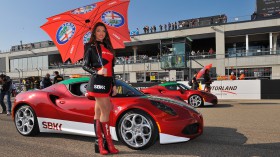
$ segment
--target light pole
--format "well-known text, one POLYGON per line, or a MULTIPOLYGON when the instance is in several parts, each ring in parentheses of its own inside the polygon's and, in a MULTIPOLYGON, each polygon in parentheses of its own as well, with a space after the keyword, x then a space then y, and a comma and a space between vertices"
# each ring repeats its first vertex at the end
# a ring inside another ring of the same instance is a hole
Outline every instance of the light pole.
POLYGON ((19 81, 20 79, 20 70, 16 68, 14 69, 17 70, 19 74, 19 81))
POLYGON ((42 76, 42 68, 39 68, 39 69, 41 72, 41 78, 42 76))
POLYGON ((38 77, 39 75, 39 71, 40 71, 37 67, 36 69, 38 72, 38 77))
POLYGON ((23 69, 19 69, 22 73, 22 79, 23 77, 23 69))

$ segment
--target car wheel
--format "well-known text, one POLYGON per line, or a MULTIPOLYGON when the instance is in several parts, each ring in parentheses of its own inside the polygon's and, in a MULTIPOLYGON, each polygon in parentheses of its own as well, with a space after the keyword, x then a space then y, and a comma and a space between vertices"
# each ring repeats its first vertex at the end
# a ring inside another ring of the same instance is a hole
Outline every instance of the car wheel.
POLYGON ((189 104, 194 107, 199 107, 203 105, 203 101, 201 97, 198 95, 191 95, 189 98, 189 104))
POLYGON ((14 120, 16 127, 17 131, 22 135, 26 136, 30 136, 35 135, 39 133, 39 128, 37 119, 36 115, 34 111, 31 107, 27 105, 24 105, 15 111, 15 116, 14 120))
POLYGON ((154 144, 157 139, 158 135, 158 129, 154 121, 151 117, 151 116, 144 112, 140 110, 133 110, 123 115, 118 124, 118 136, 121 141, 131 149, 140 150, 146 149, 154 144))

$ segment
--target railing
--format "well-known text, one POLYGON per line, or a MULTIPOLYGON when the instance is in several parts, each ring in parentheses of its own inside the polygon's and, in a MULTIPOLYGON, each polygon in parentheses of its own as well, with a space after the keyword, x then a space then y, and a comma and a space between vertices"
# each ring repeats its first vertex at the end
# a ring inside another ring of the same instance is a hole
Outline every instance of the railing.
MULTIPOLYGON (((185 25, 187 24, 183 25, 183 24, 178 22, 177 27, 174 27, 174 29, 171 28, 171 29, 168 28, 168 24, 166 22, 167 26, 167 29, 164 28, 164 24, 162 25, 163 27, 161 30, 160 27, 157 27, 156 30, 158 31, 150 31, 145 33, 143 29, 139 29, 142 31, 138 31, 138 34, 131 34, 131 36, 143 35, 144 34, 149 34, 161 32, 165 32, 177 30, 184 29, 186 29, 200 27, 212 26, 229 23, 237 23, 245 21, 251 21, 251 15, 244 15, 242 16, 228 17, 225 19, 221 20, 217 20, 211 21, 210 19, 208 20, 199 21, 191 22, 190 20, 189 24, 185 25)), ((194 18, 195 21, 198 18, 194 18)), ((150 27, 149 28, 150 30, 150 27)))
POLYGON ((235 51, 228 51, 225 53, 225 57, 227 58, 240 57, 257 56, 268 55, 278 55, 280 54, 280 50, 271 51, 269 50, 263 50, 265 51, 257 50, 247 50, 249 51, 243 50, 237 50, 235 51))

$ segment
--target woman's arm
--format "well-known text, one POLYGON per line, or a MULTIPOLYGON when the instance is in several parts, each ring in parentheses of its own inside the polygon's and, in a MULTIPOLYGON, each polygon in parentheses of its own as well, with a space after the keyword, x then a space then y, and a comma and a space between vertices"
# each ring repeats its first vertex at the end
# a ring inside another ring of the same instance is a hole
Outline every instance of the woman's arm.
POLYGON ((100 68, 101 66, 98 60, 97 55, 97 51, 94 45, 88 44, 86 44, 84 48, 84 58, 83 69, 91 74, 96 74, 96 68, 100 68))

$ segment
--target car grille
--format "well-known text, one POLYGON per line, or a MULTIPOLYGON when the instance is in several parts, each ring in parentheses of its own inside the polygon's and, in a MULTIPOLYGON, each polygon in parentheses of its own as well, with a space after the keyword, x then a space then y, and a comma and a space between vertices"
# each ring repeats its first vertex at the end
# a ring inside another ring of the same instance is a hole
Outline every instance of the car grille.
POLYGON ((197 134, 199 130, 199 124, 198 123, 194 123, 194 124, 189 125, 185 127, 182 131, 183 134, 190 135, 197 134))

